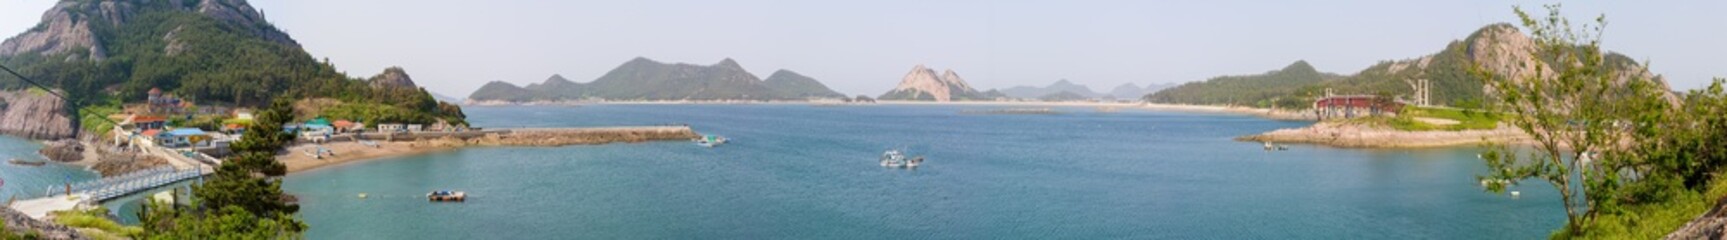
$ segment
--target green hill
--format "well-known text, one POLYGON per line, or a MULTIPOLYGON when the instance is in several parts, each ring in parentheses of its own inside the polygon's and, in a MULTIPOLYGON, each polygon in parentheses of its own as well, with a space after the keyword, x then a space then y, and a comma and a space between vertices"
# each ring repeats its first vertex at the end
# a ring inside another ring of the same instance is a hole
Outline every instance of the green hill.
MULTIPOLYGON (((1218 77, 1202 82, 1189 83, 1148 95, 1144 99, 1151 102, 1194 104, 1233 104, 1265 107, 1272 105, 1287 108, 1307 108, 1312 101, 1329 89, 1338 94, 1364 94, 1392 96, 1407 99, 1412 95, 1415 79, 1427 79, 1430 85, 1430 103, 1437 105, 1466 105, 1480 102, 1485 96, 1485 82, 1469 73, 1471 62, 1481 63, 1487 70, 1506 75, 1526 75, 1538 70, 1527 67, 1532 65, 1533 43, 1513 25, 1501 23, 1483 27, 1462 40, 1452 41, 1437 53, 1410 59, 1379 62, 1352 75, 1340 76, 1318 73, 1304 62, 1298 62, 1284 69, 1259 75, 1218 77)), ((1607 62, 1623 68, 1634 68, 1637 62, 1621 54, 1608 53, 1607 62)))
POLYGON ((1250 105, 1275 99, 1280 99, 1294 94, 1304 87, 1316 85, 1327 79, 1336 78, 1334 74, 1320 73, 1305 61, 1297 61, 1281 69, 1255 75, 1227 76, 1215 77, 1204 81, 1187 83, 1150 94, 1144 97, 1147 102, 1219 105, 1225 104, 1250 105))
MULTIPOLYGON (((288 35, 267 22, 258 11, 242 0, 171 1, 124 0, 120 1, 66 0, 48 10, 39 25, 0 44, 0 62, 45 84, 64 89, 72 101, 86 105, 143 101, 147 89, 158 88, 201 104, 223 104, 252 107, 261 106, 280 96, 296 98, 335 98, 349 103, 386 105, 417 112, 412 121, 429 121, 433 119, 462 120, 461 108, 450 104, 441 104, 423 89, 385 84, 375 87, 367 80, 349 77, 327 62, 316 61, 288 35)), ((0 89, 19 89, 27 86, 14 76, 0 76, 0 89)))
POLYGON ((834 91, 830 89, 818 81, 810 77, 802 75, 792 71, 782 69, 773 73, 763 81, 764 85, 777 92, 782 96, 790 97, 819 98, 845 98, 845 95, 834 91))

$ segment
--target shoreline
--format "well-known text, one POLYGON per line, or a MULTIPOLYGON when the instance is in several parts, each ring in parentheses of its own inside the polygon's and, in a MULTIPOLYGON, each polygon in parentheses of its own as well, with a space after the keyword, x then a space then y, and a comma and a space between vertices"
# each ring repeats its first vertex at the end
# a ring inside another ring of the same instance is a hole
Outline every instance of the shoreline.
POLYGON ((420 155, 478 147, 555 147, 573 145, 599 145, 617 143, 634 143, 654 141, 679 141, 697 138, 701 136, 686 126, 645 126, 639 127, 544 128, 524 129, 510 129, 479 135, 444 134, 433 137, 393 137, 389 140, 372 140, 375 145, 368 145, 357 140, 337 141, 322 143, 302 143, 289 146, 283 153, 276 156, 277 160, 285 165, 289 175, 302 172, 353 163, 420 155), (327 151, 327 155, 313 156, 320 149, 327 151))
POLYGON ((1278 129, 1262 133, 1237 137, 1235 141, 1256 142, 1313 144, 1349 148, 1392 149, 1453 147, 1491 143, 1525 144, 1529 141, 1529 137, 1518 129, 1502 125, 1497 128, 1488 130, 1436 131, 1407 131, 1391 129, 1379 126, 1369 126, 1352 123, 1328 122, 1319 122, 1306 127, 1278 129))
POLYGON ((1303 111, 1290 111, 1275 109, 1234 106, 1152 103, 1135 101, 1131 102, 1075 101, 1055 102, 1033 101, 954 101, 944 102, 922 101, 884 100, 868 103, 829 101, 695 101, 678 100, 674 101, 554 101, 521 103, 471 102, 462 106, 483 107, 543 106, 565 106, 576 107, 584 105, 801 105, 824 106, 860 106, 883 105, 912 106, 993 106, 1016 107, 1109 107, 1125 109, 1136 109, 1152 111, 1236 114, 1250 115, 1275 120, 1300 121, 1317 121, 1317 117, 1303 111))

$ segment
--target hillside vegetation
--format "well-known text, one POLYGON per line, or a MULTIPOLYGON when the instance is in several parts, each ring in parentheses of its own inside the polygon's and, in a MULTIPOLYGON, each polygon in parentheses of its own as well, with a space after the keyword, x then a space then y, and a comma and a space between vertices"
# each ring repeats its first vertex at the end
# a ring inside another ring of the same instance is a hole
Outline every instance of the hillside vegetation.
MULTIPOLYGON (((1416 79, 1427 79, 1430 85, 1430 102, 1435 105, 1459 107, 1474 107, 1485 99, 1485 81, 1470 73, 1470 63, 1477 62, 1492 65, 1488 69, 1508 75, 1521 75, 1535 71, 1527 61, 1532 53, 1521 48, 1530 45, 1529 38, 1510 24, 1501 23, 1483 27, 1465 38, 1453 41, 1436 53, 1411 59, 1383 61, 1348 76, 1319 73, 1302 61, 1280 70, 1254 75, 1218 77, 1199 82, 1193 82, 1147 95, 1144 100, 1161 103, 1220 105, 1224 104, 1301 109, 1309 108, 1313 100, 1324 95, 1327 88, 1336 94, 1353 95, 1380 95, 1409 99, 1414 92, 1414 84, 1416 79)), ((1628 69, 1637 68, 1637 62, 1621 54, 1607 53, 1604 59, 1612 66, 1628 69)))
MULTIPOLYGON (((49 11, 50 16, 66 14, 68 18, 46 18, 42 25, 23 35, 76 35, 51 31, 46 26, 86 24, 93 46, 62 51, 20 52, 0 57, 0 62, 42 83, 65 90, 71 101, 83 105, 109 103, 106 98, 115 98, 125 102, 142 102, 148 89, 157 88, 201 104, 225 104, 254 107, 261 106, 280 96, 299 98, 327 97, 352 102, 383 104, 416 111, 452 121, 461 121, 463 116, 458 106, 439 103, 422 89, 415 87, 371 87, 366 80, 349 77, 328 63, 315 60, 287 35, 265 21, 242 1, 218 1, 203 3, 196 1, 67 1, 49 11), (223 15, 198 9, 225 9, 236 15, 223 15), (93 7, 98 4, 120 6, 113 8, 93 7)), ((11 75, 0 75, 0 89, 18 89, 28 86, 11 75)), ((15 37, 7 42, 15 45, 26 38, 15 37)), ((49 44, 73 44, 68 41, 49 44)))
POLYGON ((1271 105, 1274 100, 1286 103, 1280 105, 1306 105, 1294 100, 1300 96, 1310 95, 1316 85, 1328 79, 1335 78, 1334 74, 1321 73, 1304 61, 1297 61, 1281 69, 1254 75, 1226 76, 1215 77, 1204 81, 1187 83, 1160 91, 1143 97, 1147 102, 1213 105, 1253 105, 1258 106, 1271 105))

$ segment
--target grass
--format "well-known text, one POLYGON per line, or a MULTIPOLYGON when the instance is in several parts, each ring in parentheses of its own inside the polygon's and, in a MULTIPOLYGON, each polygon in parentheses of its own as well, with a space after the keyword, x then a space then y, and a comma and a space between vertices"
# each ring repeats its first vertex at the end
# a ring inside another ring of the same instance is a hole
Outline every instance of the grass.
POLYGON ((144 230, 140 227, 132 226, 125 226, 111 220, 106 217, 107 209, 98 207, 93 209, 83 210, 60 211, 53 213, 55 222, 70 227, 77 228, 80 232, 94 239, 126 239, 141 236, 144 230))
POLYGON ((121 113, 121 108, 117 105, 91 105, 79 109, 80 121, 85 131, 96 134, 98 136, 103 136, 114 127, 112 119, 103 120, 112 114, 121 113))
POLYGON ((1690 190, 1675 190, 1667 201, 1623 206, 1621 211, 1610 213, 1601 213, 1598 218, 1585 227, 1585 233, 1577 236, 1568 235, 1563 229, 1557 230, 1551 238, 1558 239, 1660 239, 1710 210, 1715 200, 1727 196, 1727 178, 1717 177, 1711 181, 1707 189, 1702 193, 1690 190))
POLYGON ((1397 116, 1384 119, 1385 124, 1395 129, 1407 131, 1452 131, 1475 130, 1486 130, 1495 129, 1502 120, 1499 114, 1473 110, 1445 109, 1433 108, 1410 107, 1405 109, 1397 116), (1416 120, 1417 117, 1452 120, 1460 123, 1449 125, 1436 125, 1416 120))

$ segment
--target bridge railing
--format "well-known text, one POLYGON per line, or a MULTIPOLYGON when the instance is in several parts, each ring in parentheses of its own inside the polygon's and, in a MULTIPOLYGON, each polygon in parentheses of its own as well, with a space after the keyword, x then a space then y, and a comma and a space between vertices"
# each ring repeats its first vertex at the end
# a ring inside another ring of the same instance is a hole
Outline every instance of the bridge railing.
MULTIPOLYGON (((98 202, 144 190, 158 187, 198 177, 203 175, 203 170, 198 168, 179 170, 168 166, 137 171, 119 176, 112 177, 72 184, 70 189, 72 194, 84 194, 90 196, 86 201, 98 202)), ((66 187, 48 187, 47 196, 64 195, 68 194, 66 187)))

